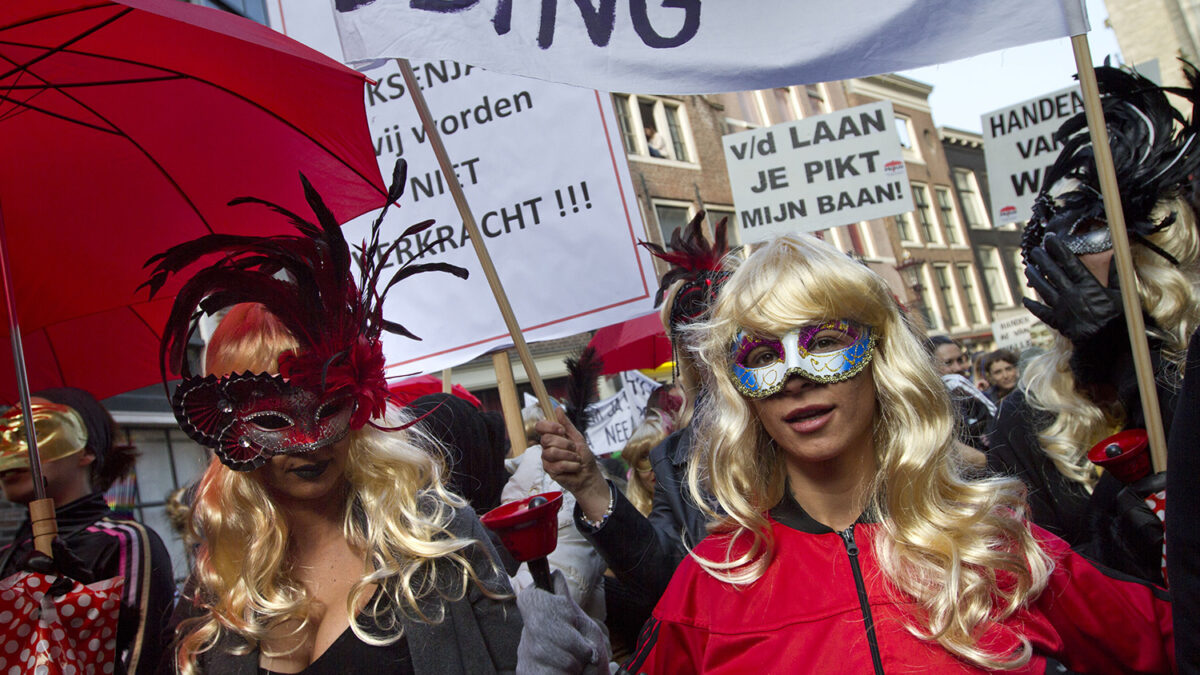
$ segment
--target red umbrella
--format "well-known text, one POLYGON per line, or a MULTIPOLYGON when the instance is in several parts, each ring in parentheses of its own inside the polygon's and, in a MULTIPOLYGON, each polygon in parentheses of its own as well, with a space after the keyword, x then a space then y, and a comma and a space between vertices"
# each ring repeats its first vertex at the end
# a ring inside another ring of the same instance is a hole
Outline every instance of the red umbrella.
MULTIPOLYGON (((364 115, 363 76, 259 24, 226 13, 172 0, 25 0, 0 3, 0 187, 0 210, 13 279, 13 286, 32 389, 65 384, 89 389, 99 399, 158 381, 157 337, 171 303, 171 289, 153 303, 134 290, 146 279, 145 260, 172 245, 212 232, 270 234, 288 231, 289 225, 253 206, 227 207, 228 200, 245 195, 267 199, 300 213, 307 213, 297 174, 304 172, 341 222, 382 205, 385 193, 364 115)), ((0 358, 0 395, 13 401, 15 391, 12 361, 0 358)), ((0 339, 10 334, 6 324, 0 324, 0 339)))
MULTIPOLYGON (((423 375, 399 381, 389 386, 389 391, 401 405, 407 406, 413 401, 420 397, 443 392, 444 385, 442 380, 432 375, 423 375)), ((461 385, 453 384, 451 390, 451 394, 467 401, 477 408, 481 408, 482 402, 461 385)))
POLYGON ((671 342, 667 337, 658 313, 654 313, 597 330, 588 345, 596 348, 598 357, 602 359, 604 367, 602 374, 609 374, 638 369, 655 368, 673 358, 671 342))

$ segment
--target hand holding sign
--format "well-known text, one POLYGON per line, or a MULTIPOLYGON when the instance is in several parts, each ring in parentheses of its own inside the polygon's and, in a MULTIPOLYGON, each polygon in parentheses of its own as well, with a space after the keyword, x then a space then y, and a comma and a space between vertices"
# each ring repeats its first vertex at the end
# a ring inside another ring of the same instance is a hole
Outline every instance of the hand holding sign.
POLYGON ((557 421, 540 420, 535 427, 541 438, 543 468, 556 482, 574 495, 587 520, 601 521, 609 506, 611 498, 610 489, 587 442, 567 418, 562 408, 555 408, 557 421))

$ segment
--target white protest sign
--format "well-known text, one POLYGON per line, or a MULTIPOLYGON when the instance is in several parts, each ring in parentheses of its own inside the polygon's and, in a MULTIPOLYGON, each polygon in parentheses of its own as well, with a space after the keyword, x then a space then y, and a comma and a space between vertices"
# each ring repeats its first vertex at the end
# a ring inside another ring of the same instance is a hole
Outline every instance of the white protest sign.
MULTIPOLYGON (((414 70, 516 316, 529 342, 564 337, 651 312, 656 279, 648 257, 636 244, 646 238, 629 177, 618 126, 608 94, 486 71, 448 61, 413 62, 414 70)), ((471 277, 465 281, 443 273, 422 273, 406 279, 389 292, 383 314, 422 338, 420 342, 385 333, 384 348, 390 374, 421 373, 459 364, 511 340, 396 64, 389 63, 365 73, 376 82, 365 89, 367 112, 381 169, 387 178, 399 156, 410 164, 403 198, 385 219, 382 240, 392 240, 411 224, 434 218, 436 225, 418 236, 405 238, 386 264, 385 279, 402 265, 444 262, 468 268, 471 277)), ((319 36, 335 31, 327 4, 299 1, 279 7, 281 24, 317 44, 329 44, 319 36)), ((344 225, 345 236, 352 243, 364 239, 375 213, 344 225)))
MULTIPOLYGON (((588 444, 594 454, 605 455, 622 450, 634 431, 642 423, 650 394, 661 384, 637 371, 621 372, 622 388, 617 394, 588 406, 587 410, 590 419, 586 435, 588 444)), ((525 392, 524 397, 525 407, 538 405, 535 398, 525 392)))
POLYGON ((722 140, 742 241, 746 243, 768 240, 789 232, 818 230, 911 211, 913 206, 900 144, 895 128, 891 102, 879 102, 764 128, 760 128, 724 136, 722 140))
POLYGON ((628 0, 513 2, 509 0, 333 0, 326 13, 336 16, 346 59, 353 62, 389 58, 449 58, 494 70, 610 91, 672 93, 739 91, 845 79, 926 66, 1009 47, 1088 32, 1082 0, 838 0, 756 0, 752 2, 726 2, 628 0))
POLYGON ((1078 84, 986 114, 982 118, 984 148, 991 199, 993 224, 999 226, 1006 223, 1028 219, 1036 196, 1041 186, 1041 178, 1057 157, 1061 146, 1052 137, 1065 120, 1083 111, 1083 102, 1078 84))
POLYGON ((620 391, 613 396, 589 406, 587 411, 591 417, 586 435, 589 446, 595 455, 604 455, 622 450, 634 432, 644 419, 646 405, 650 395, 660 384, 637 371, 626 371, 620 375, 623 385, 620 391))
MULTIPOLYGON (((1070 117, 1083 112, 1084 108, 1079 86, 1075 85, 984 114, 981 119, 994 226, 1028 219, 1045 173, 1055 162, 1062 146, 1053 139, 1055 131, 1070 117)), ((1136 66, 1135 71, 1153 81, 1160 82, 1158 62, 1154 59, 1136 66)))
POLYGON ((1034 315, 1022 308, 1011 310, 998 310, 993 314, 992 332, 998 349, 1007 349, 1019 353, 1033 346, 1032 328, 1040 323, 1034 315))

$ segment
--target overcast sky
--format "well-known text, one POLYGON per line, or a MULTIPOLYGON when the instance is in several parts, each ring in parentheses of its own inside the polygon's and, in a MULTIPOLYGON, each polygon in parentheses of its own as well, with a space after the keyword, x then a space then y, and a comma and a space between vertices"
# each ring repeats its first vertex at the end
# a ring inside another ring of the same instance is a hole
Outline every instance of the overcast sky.
MULTIPOLYGON (((934 122, 939 125, 980 132, 982 114, 1074 84, 1075 63, 1069 39, 1062 39, 1004 50, 945 64, 907 71, 900 74, 935 86, 930 98, 934 122)), ((1089 41, 1094 63, 1102 65, 1105 55, 1114 55, 1114 62, 1120 62, 1117 41, 1114 32, 1104 26, 1107 13, 1103 0, 1086 0, 1086 6, 1091 26, 1089 41)))

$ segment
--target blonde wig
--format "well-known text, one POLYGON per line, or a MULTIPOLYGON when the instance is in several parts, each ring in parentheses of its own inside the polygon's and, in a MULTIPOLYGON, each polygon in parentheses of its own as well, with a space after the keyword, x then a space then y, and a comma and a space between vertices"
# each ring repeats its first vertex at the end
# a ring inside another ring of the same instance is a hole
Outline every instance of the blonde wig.
MULTIPOLYGON (((347 598, 347 615, 356 618, 372 584, 383 590, 363 612, 381 629, 372 636, 355 619, 349 624, 357 637, 370 644, 388 644, 401 638, 403 629, 393 611, 414 621, 435 622, 442 620, 443 601, 462 599, 472 582, 491 597, 497 597, 480 582, 465 555, 475 541, 455 537, 446 529, 463 501, 443 489, 443 468, 434 441, 413 427, 401 432, 386 432, 369 425, 351 433, 346 462, 346 487, 342 529, 349 545, 365 557, 365 566, 347 598)), ((175 663, 181 673, 197 672, 196 656, 212 648, 225 630, 243 638, 247 650, 259 645, 275 628, 294 623, 293 635, 303 632, 312 618, 310 598, 290 570, 288 523, 254 472, 231 471, 214 458, 199 483, 190 526, 199 545, 193 574, 197 603, 206 613, 181 625, 175 663)), ((214 333, 207 359, 209 374, 274 370, 276 357, 296 344, 273 316, 258 306, 236 306, 214 333)), ((401 409, 392 405, 379 426, 394 427, 409 421, 401 409)))
POLYGON ((671 308, 679 291, 688 281, 680 280, 669 287, 659 312, 660 318, 665 331, 673 346, 674 368, 676 375, 676 383, 683 398, 683 402, 676 416, 673 428, 681 429, 689 425, 694 415, 695 403, 701 384, 701 376, 688 342, 691 334, 684 326, 677 334, 672 332, 670 321, 671 308))
POLYGON ((652 506, 654 487, 650 477, 653 473, 653 469, 645 469, 650 465, 649 456, 651 450, 665 439, 667 435, 661 416, 656 412, 648 410, 645 420, 634 430, 621 452, 621 458, 630 468, 630 475, 627 487, 627 496, 631 503, 644 515, 649 515, 652 506))
MULTIPOLYGON (((1152 218, 1157 221, 1173 210, 1178 216, 1172 225, 1146 238, 1179 261, 1177 266, 1136 241, 1131 244, 1140 302, 1143 310, 1154 322, 1147 327, 1150 336, 1160 341, 1163 367, 1157 375, 1161 384, 1174 388, 1181 385, 1182 366, 1190 336, 1200 323, 1200 275, 1197 270, 1200 248, 1194 212, 1183 200, 1174 200, 1161 205, 1152 218)), ((1093 445, 1123 428, 1127 412, 1119 406, 1099 406, 1078 388, 1070 365, 1073 343, 1058 334, 1052 348, 1031 360, 1021 373, 1020 386, 1031 409, 1043 412, 1051 423, 1036 433, 1040 446, 1062 475, 1090 491, 1099 476, 1085 455, 1093 445)))
POLYGON ((783 498, 786 485, 785 461, 730 378, 731 344, 740 327, 778 336, 800 324, 823 319, 848 319, 871 327, 878 337, 871 368, 876 390, 877 408, 872 437, 878 468, 865 508, 882 523, 874 544, 883 572, 895 593, 915 603, 908 629, 922 639, 932 640, 960 658, 983 668, 1016 668, 1028 662, 1032 650, 1023 635, 1024 649, 1014 654, 991 654, 977 642, 987 627, 1006 619, 1042 591, 1053 565, 1029 531, 1025 518, 1024 486, 1014 478, 967 478, 953 443, 953 415, 946 388, 932 368, 916 329, 901 313, 885 282, 869 269, 813 237, 789 234, 756 251, 725 284, 710 319, 692 329, 708 395, 697 414, 688 480, 696 504, 706 505, 705 492, 714 495, 725 513, 709 512, 713 530, 729 539, 723 560, 696 559, 714 577, 735 584, 754 583, 772 561, 774 542, 765 513, 783 498), (999 573, 1009 573, 1015 584, 997 584, 999 573))

